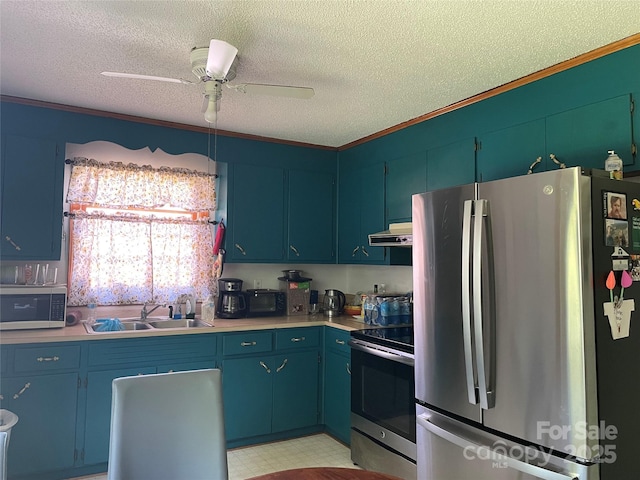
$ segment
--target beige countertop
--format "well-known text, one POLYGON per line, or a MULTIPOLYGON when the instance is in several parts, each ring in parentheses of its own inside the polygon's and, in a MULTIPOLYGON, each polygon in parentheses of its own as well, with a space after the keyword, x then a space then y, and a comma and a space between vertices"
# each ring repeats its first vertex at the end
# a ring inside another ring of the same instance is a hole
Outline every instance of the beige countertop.
POLYGON ((82 323, 61 328, 24 330, 0 331, 0 344, 6 345, 11 344, 57 342, 74 341, 96 341, 109 339, 149 337, 156 336, 183 335, 217 333, 254 330, 317 326, 328 326, 347 331, 356 330, 366 328, 366 325, 350 316, 344 315, 330 318, 322 315, 308 315, 306 316, 290 316, 232 319, 215 319, 213 327, 142 330, 89 334, 82 323))

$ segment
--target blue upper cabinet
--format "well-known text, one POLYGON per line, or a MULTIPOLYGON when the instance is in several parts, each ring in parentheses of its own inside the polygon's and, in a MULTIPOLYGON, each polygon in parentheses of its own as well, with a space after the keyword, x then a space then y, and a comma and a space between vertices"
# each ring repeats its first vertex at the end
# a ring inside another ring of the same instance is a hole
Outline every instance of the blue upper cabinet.
POLYGON ((369 164, 362 162, 346 162, 340 165, 338 188, 338 264, 385 264, 385 248, 368 246, 368 235, 385 229, 384 207, 385 199, 385 167, 384 162, 369 164))
MULTIPOLYGON (((633 166, 632 141, 632 115, 630 95, 625 95, 570 110, 547 117, 546 122, 546 155, 554 154, 560 162, 564 163, 567 167, 578 166, 603 169, 608 150, 614 150, 623 160, 625 167, 633 166)), ((548 167, 554 169, 553 164, 548 167)))
POLYGON ((475 154, 475 138, 468 138, 442 146, 429 149, 427 153, 427 190, 431 191, 475 182, 476 177, 475 154))
POLYGON ((334 226, 335 198, 335 175, 330 172, 287 169, 278 167, 234 164, 230 166, 230 182, 228 206, 229 213, 227 238, 225 242, 228 262, 264 263, 275 262, 335 263, 335 230, 334 226))
POLYGON ((288 240, 286 248, 286 259, 291 262, 320 263, 335 263, 335 177, 334 173, 297 170, 288 170, 288 240))
POLYGON ((526 174, 530 166, 540 159, 539 163, 535 165, 534 171, 544 170, 546 166, 545 151, 545 123, 544 119, 528 122, 485 134, 480 137, 479 148, 477 154, 478 181, 488 181, 526 174))
POLYGON ((61 251, 64 159, 59 155, 56 142, 48 139, 26 137, 14 135, 3 135, 0 168, 2 177, 1 206, 1 232, 0 255, 2 260, 59 260, 61 251))
POLYGON ((417 193, 421 193, 427 191, 427 156, 425 150, 411 155, 391 160, 387 164, 386 193, 386 201, 387 217, 388 223, 406 222, 411 221, 412 195, 417 193))
POLYGON ((485 134, 480 136, 480 148, 478 152, 478 180, 485 181, 525 174, 538 157, 541 162, 533 167, 533 172, 556 169, 560 166, 553 162, 550 155, 554 155, 557 161, 563 163, 568 167, 575 166, 603 169, 608 150, 615 150, 623 159, 626 169, 634 166, 632 124, 632 104, 630 95, 623 95, 555 114, 546 117, 485 134))
POLYGON ((229 218, 227 224, 228 228, 225 243, 227 254, 227 260, 233 262, 264 263, 282 261, 284 255, 284 168, 239 164, 232 164, 230 168, 230 183, 228 204, 229 218))

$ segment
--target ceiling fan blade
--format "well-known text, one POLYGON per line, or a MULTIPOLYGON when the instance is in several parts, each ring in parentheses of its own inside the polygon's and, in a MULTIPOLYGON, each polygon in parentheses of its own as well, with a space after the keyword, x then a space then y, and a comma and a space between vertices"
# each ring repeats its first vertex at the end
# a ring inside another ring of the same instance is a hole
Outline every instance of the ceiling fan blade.
POLYGON ((182 79, 176 79, 172 78, 155 76, 135 74, 124 73, 114 72, 101 72, 102 75, 110 77, 127 78, 146 80, 161 81, 175 83, 188 84, 192 85, 194 82, 182 79))
POLYGON ((315 93, 313 88, 307 87, 285 86, 261 84, 255 84, 245 83, 247 84, 227 85, 229 88, 233 88, 244 93, 267 95, 303 99, 308 99, 314 96, 315 93))
POLYGON ((217 80, 224 80, 238 52, 237 48, 224 41, 213 39, 210 42, 207 60, 206 73, 210 78, 217 80))

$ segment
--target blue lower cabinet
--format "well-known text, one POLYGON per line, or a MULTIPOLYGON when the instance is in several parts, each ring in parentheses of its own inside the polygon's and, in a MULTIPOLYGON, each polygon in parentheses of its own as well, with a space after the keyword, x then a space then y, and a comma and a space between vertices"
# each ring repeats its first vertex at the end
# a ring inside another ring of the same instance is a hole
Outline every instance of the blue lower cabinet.
POLYGON ((1 387, 2 407, 18 415, 18 423, 12 428, 7 458, 9 477, 70 468, 74 466, 78 388, 78 372, 56 374, 27 376, 10 378, 2 377, 1 387))
POLYGON ((351 371, 350 348, 348 342, 350 334, 330 327, 326 327, 325 336, 324 377, 324 422, 326 431, 349 445, 351 424, 350 416, 351 408, 351 371))
POLYGON ((271 432, 271 414, 273 406, 272 393, 272 381, 271 372, 275 370, 269 356, 224 360, 222 365, 223 377, 223 395, 225 419, 225 430, 228 441, 254 436, 267 434, 271 432))
POLYGON ((84 425, 84 448, 80 454, 82 465, 94 465, 108 462, 108 454, 111 412, 112 384, 114 379, 122 377, 193 370, 216 367, 216 337, 210 334, 161 337, 133 338, 92 342, 87 353, 89 370, 86 376, 86 417, 84 425))
POLYGON ((277 432, 312 426, 318 424, 319 410, 318 404, 319 390, 319 355, 317 351, 307 351, 303 352, 288 353, 274 358, 274 364, 277 365, 273 379, 274 383, 273 390, 273 408, 272 431, 277 432))
POLYGON ((85 426, 84 465, 90 465, 109 461, 108 460, 112 390, 112 383, 114 379, 121 377, 150 374, 156 373, 156 367, 149 366, 142 367, 94 372, 89 372, 87 379, 87 402, 85 426))
POLYGON ((248 332, 226 335, 224 339, 224 351, 227 356, 222 362, 225 420, 225 426, 228 444, 235 446, 239 441, 318 425, 319 413, 319 380, 320 362, 318 329, 287 329, 271 331, 248 332), (281 347, 276 351, 270 347, 275 344, 281 347), (232 348, 236 345, 247 345, 237 348, 232 348), (265 349, 255 352, 250 349, 265 349), (230 355, 243 355, 236 358, 230 355))

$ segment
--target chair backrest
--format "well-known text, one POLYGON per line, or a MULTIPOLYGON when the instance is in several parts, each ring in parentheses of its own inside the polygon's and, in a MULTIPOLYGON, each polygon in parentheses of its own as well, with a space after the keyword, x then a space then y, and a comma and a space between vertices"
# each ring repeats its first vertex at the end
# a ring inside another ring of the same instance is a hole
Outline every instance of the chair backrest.
POLYGON ((118 378, 113 381, 111 423, 108 474, 108 480, 156 480, 197 479, 226 480, 228 476, 224 423, 221 372, 217 369, 191 371, 118 378))
POLYGON ((6 480, 7 476, 6 471, 7 467, 7 463, 8 435, 6 431, 0 431, 0 480, 6 480))

